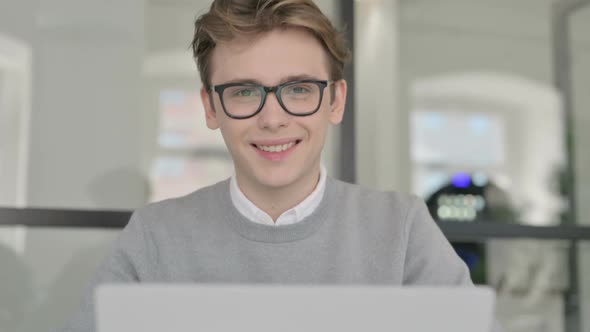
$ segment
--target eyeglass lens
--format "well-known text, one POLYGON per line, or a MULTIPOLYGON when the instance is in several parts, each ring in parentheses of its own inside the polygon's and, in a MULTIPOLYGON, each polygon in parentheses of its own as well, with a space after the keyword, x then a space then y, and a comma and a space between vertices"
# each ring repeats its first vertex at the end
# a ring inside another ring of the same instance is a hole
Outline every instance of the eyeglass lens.
MULTIPOLYGON (((320 102, 321 94, 321 89, 319 84, 312 82, 297 82, 285 85, 277 91, 277 95, 288 112, 295 114, 304 114, 312 112, 316 110, 320 102)), ((234 116, 241 117, 247 116, 255 113, 261 106, 265 94, 264 87, 248 85, 238 85, 229 87, 225 89, 222 96, 224 103, 227 112, 234 116)))

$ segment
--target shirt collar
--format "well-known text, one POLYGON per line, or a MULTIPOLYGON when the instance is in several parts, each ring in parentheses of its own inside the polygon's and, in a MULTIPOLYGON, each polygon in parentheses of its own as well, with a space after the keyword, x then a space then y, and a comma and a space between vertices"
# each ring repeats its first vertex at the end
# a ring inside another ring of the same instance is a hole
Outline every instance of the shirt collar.
POLYGON ((320 169, 320 178, 313 192, 301 202, 294 207, 281 214, 275 223, 269 215, 259 208, 246 197, 238 186, 235 174, 230 178, 230 191, 232 202, 238 211, 248 219, 253 222, 269 225, 273 225, 277 226, 291 224, 299 222, 304 219, 315 211, 319 205, 325 192, 327 173, 325 166, 321 164, 320 169))

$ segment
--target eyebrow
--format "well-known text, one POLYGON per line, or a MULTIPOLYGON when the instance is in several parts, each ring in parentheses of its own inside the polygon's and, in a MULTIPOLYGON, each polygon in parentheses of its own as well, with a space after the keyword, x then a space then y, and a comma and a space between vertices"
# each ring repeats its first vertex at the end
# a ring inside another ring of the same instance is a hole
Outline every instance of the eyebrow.
MULTIPOLYGON (((311 75, 305 74, 299 74, 297 75, 292 75, 282 78, 279 82, 279 84, 281 84, 293 81, 304 80, 323 80, 319 78, 311 75)), ((262 82, 256 79, 246 78, 237 78, 226 82, 223 84, 232 83, 249 83, 261 85, 265 85, 262 82)))

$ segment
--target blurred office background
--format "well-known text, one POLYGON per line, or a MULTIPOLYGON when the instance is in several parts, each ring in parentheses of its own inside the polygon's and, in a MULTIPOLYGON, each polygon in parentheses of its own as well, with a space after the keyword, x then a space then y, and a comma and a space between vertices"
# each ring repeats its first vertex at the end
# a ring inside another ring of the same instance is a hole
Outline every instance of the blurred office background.
MULTIPOLYGON (((590 236, 584 225, 590 225, 590 165, 590 93, 590 1, 564 0, 342 0, 315 0, 324 12, 353 36, 354 60, 348 73, 352 89, 345 124, 332 130, 323 158, 330 175, 383 190, 407 191, 422 196, 478 282, 493 286, 498 292, 497 312, 508 332, 543 331, 590 331, 590 236)), ((79 292, 126 220, 129 211, 147 203, 181 195, 229 177, 234 170, 219 133, 206 128, 199 95, 200 79, 189 50, 194 19, 209 6, 210 0, 0 0, 0 331, 43 331, 59 325, 77 304, 79 292)))

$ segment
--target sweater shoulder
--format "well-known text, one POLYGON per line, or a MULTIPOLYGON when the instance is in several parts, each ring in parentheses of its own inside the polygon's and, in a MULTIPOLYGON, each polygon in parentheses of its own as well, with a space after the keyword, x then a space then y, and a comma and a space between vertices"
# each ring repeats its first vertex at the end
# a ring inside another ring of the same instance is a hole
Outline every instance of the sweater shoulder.
POLYGON ((397 191, 381 191, 361 185, 348 183, 337 179, 332 179, 332 184, 336 187, 341 199, 351 204, 354 204, 363 210, 369 210, 373 209, 382 210, 388 210, 399 214, 403 214, 407 215, 424 203, 424 201, 416 195, 397 191))
POLYGON ((373 229, 392 234, 396 234, 397 237, 407 238, 409 230, 417 219, 423 219, 429 216, 424 200, 415 195, 397 191, 381 191, 361 185, 352 184, 334 179, 333 183, 338 194, 337 202, 338 206, 342 207, 341 217, 368 229, 373 229))
POLYGON ((201 188, 193 192, 183 196, 168 199, 148 204, 137 209, 134 213, 143 222, 150 223, 156 221, 160 223, 172 224, 179 221, 188 219, 193 220, 198 219, 198 215, 204 215, 212 213, 211 211, 215 208, 215 204, 219 204, 220 200, 220 196, 229 186, 228 180, 224 180, 213 185, 201 188))

